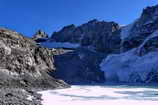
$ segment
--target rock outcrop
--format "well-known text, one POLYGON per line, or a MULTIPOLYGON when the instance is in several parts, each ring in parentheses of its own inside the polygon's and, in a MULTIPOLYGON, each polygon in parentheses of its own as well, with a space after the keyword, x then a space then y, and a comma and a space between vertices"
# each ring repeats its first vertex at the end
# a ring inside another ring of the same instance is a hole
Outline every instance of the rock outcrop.
POLYGON ((120 26, 117 23, 113 22, 109 22, 94 20, 92 20, 87 23, 77 27, 74 25, 70 25, 65 27, 61 30, 59 32, 55 32, 52 36, 51 39, 53 39, 53 41, 60 42, 65 42, 76 43, 81 44, 79 45, 86 47, 84 46, 89 46, 93 47, 94 50, 101 52, 107 52, 107 53, 116 51, 117 52, 120 47, 120 41, 121 43, 120 37, 118 33, 119 33, 120 26))
POLYGON ((37 88, 52 88, 63 87, 67 85, 65 84, 60 81, 55 79, 49 75, 49 73, 54 71, 55 69, 53 60, 53 56, 51 54, 51 50, 50 52, 47 48, 43 48, 41 47, 36 45, 36 43, 32 40, 28 38, 24 37, 20 34, 16 32, 6 29, 0 29, 0 87, 25 87, 32 88, 30 87, 37 88))
POLYGON ((34 36, 33 34, 33 39, 46 38, 48 38, 48 34, 47 34, 43 31, 42 30, 38 30, 35 34, 34 36))
POLYGON ((27 90, 19 88, 0 88, 0 105, 42 105, 41 102, 42 98, 41 100, 41 95, 31 90, 27 90))
POLYGON ((34 34, 32 39, 36 41, 38 43, 39 42, 43 42, 47 40, 48 38, 48 34, 47 34, 43 31, 42 30, 38 30, 35 34, 35 36, 34 34))

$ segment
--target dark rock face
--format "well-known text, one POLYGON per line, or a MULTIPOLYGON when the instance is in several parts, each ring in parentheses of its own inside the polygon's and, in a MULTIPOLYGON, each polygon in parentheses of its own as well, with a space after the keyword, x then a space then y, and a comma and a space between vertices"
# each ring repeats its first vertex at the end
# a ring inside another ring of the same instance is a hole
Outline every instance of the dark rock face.
POLYGON ((54 88, 66 86, 66 84, 60 82, 49 75, 47 74, 50 72, 54 71, 55 69, 53 62, 52 56, 51 55, 51 51, 50 51, 46 48, 42 48, 36 45, 36 43, 32 40, 24 37, 18 33, 16 32, 5 29, 0 29, 0 76, 0 87, 26 87, 31 88, 29 87, 46 88, 54 88))
POLYGON ((104 74, 101 70, 100 72, 99 64, 104 56, 103 54, 99 54, 94 52, 92 52, 86 49, 82 48, 74 51, 68 52, 61 55, 56 55, 54 59, 55 59, 55 65, 57 69, 53 74, 56 78, 60 78, 64 80, 66 82, 70 84, 85 84, 98 83, 102 83, 106 80, 104 78, 104 74))
POLYGON ((140 50, 138 53, 138 55, 143 56, 151 52, 153 52, 153 51, 155 52, 158 51, 158 36, 157 35, 158 33, 154 33, 150 35, 149 37, 147 37, 148 40, 144 44, 142 44, 142 46, 140 47, 139 51, 140 50), (151 37, 151 35, 156 35, 155 37, 151 37), (151 38, 150 38, 151 37, 151 38))
POLYGON ((119 27, 120 28, 118 24, 114 22, 109 22, 94 20, 92 20, 87 23, 77 27, 73 25, 69 25, 69 26, 63 28, 61 31, 57 32, 54 33, 51 38, 55 41, 59 42, 63 42, 78 43, 82 46, 93 46, 95 50, 99 51, 100 52, 110 52, 114 50, 112 49, 119 49, 120 42, 121 42, 119 34, 116 32, 119 31, 119 27))
POLYGON ((124 51, 126 51, 132 48, 136 48, 137 47, 149 36, 158 29, 158 5, 155 6, 149 7, 148 7, 144 9, 142 14, 140 18, 135 21, 135 23, 133 23, 133 26, 129 33, 129 37, 124 40, 122 46, 123 48, 124 46, 124 51))

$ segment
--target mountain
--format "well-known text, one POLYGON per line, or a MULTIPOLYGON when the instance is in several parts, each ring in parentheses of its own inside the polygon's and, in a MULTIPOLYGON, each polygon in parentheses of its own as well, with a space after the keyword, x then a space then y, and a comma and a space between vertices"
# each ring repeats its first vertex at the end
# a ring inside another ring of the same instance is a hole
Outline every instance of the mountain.
POLYGON ((35 34, 35 36, 34 34, 32 39, 36 40, 37 39, 44 38, 48 38, 48 34, 47 34, 43 31, 42 30, 38 30, 35 34))
POLYGON ((115 48, 115 50, 119 49, 120 38, 117 33, 118 32, 119 32, 120 27, 117 23, 113 22, 112 22, 99 21, 95 19, 93 20, 92 20, 87 23, 77 27, 73 25, 71 25, 64 27, 61 31, 53 33, 52 37, 50 38, 57 42, 67 42, 75 44, 78 44, 85 47, 90 47, 97 51, 104 52, 112 52, 115 48), (108 42, 110 41, 111 43, 108 42))
POLYGON ((71 25, 65 27, 58 32, 54 32, 50 39, 49 37, 46 41, 41 43, 42 46, 56 49, 63 48, 65 52, 63 55, 55 55, 55 66, 57 67, 56 76, 63 79, 69 83, 77 83, 82 81, 83 83, 88 81, 95 82, 129 82, 133 83, 138 82, 149 83, 158 82, 157 53, 158 42, 157 38, 158 26, 158 5, 155 6, 149 7, 144 9, 140 17, 130 24, 125 26, 121 26, 114 22, 99 21, 95 19, 84 24, 79 26, 71 25), (104 72, 104 76, 100 75, 104 72), (66 51, 71 49, 71 51, 69 52, 66 51), (92 74, 90 75, 83 75, 85 74, 92 74))
POLYGON ((144 9, 142 14, 140 18, 139 18, 131 24, 126 26, 121 29, 121 39, 122 39, 121 43, 121 47, 120 54, 114 54, 110 55, 106 58, 103 61, 100 65, 101 69, 104 71, 106 78, 107 81, 124 82, 134 82, 153 83, 157 83, 158 81, 158 66, 157 62, 158 54, 158 5, 156 6, 148 7, 144 9))
POLYGON ((97 83, 101 83, 105 82, 105 79, 103 71, 101 71, 99 65, 104 57, 108 55, 110 53, 119 53, 120 51, 120 45, 121 41, 120 37, 118 33, 120 32, 120 27, 117 23, 113 22, 98 21, 97 19, 89 21, 89 22, 77 27, 73 25, 70 25, 65 27, 58 32, 53 33, 53 34, 50 39, 49 37, 45 42, 41 41, 40 45, 47 48, 52 49, 58 49, 62 48, 65 53, 58 55, 54 56, 55 64, 54 62, 56 69, 57 67, 57 71, 51 74, 57 78, 61 78, 62 79, 66 82, 70 84, 84 84, 97 83))

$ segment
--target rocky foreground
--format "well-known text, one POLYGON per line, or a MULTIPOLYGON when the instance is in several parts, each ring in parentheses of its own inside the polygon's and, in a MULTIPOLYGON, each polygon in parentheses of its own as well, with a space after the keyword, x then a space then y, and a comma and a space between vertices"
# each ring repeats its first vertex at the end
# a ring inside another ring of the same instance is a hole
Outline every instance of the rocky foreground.
POLYGON ((1 28, 0 31, 0 105, 40 105, 40 95, 39 95, 34 91, 32 89, 36 90, 39 89, 50 89, 68 87, 68 85, 62 81, 56 79, 51 76, 50 75, 51 72, 55 71, 54 63, 53 60, 53 56, 50 50, 41 47, 36 45, 36 41, 35 43, 32 39, 27 38, 16 32, 7 29, 1 28), (31 97, 31 99, 28 98, 31 97))
POLYGON ((21 88, 1 88, 0 91, 0 105, 42 105, 41 102, 42 98, 41 100, 41 95, 36 93, 36 92, 29 89, 30 90, 26 90, 21 88))

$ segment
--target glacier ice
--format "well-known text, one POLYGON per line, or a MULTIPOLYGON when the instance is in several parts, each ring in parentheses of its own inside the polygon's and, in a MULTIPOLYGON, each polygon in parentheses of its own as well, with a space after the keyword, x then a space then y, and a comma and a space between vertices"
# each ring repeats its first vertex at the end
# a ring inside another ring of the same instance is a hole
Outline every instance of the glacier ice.
POLYGON ((148 74, 152 72, 158 72, 158 64, 157 66, 158 58, 158 52, 154 51, 152 51, 147 54, 143 56, 139 56, 139 53, 143 47, 149 40, 158 36, 158 30, 156 31, 148 37, 145 40, 138 48, 133 48, 132 50, 119 54, 114 54, 110 55, 106 58, 104 59, 100 65, 102 71, 104 71, 105 75, 106 81, 125 82, 147 82, 148 74))

